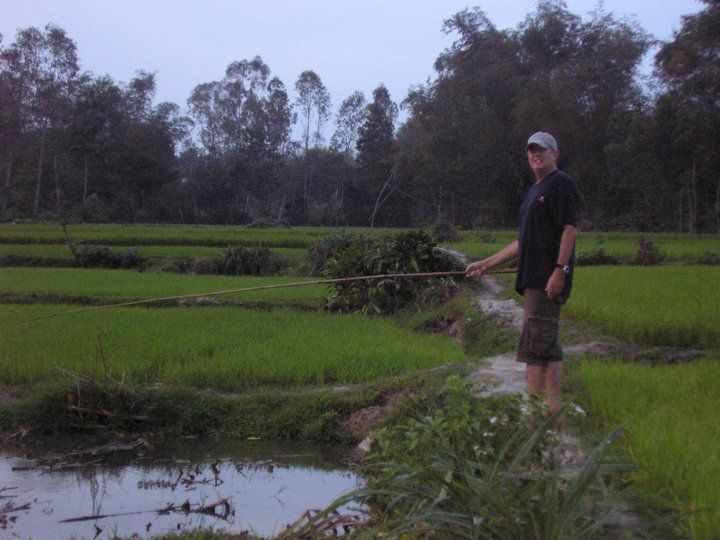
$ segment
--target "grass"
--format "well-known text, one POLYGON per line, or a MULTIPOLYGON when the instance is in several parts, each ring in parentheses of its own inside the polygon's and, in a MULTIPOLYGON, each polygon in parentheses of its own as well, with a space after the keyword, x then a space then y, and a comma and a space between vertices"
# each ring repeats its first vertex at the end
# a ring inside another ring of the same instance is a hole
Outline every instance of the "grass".
POLYGON ((577 269, 572 294, 565 311, 574 319, 595 326, 612 335, 629 342, 646 345, 711 348, 720 346, 720 287, 720 266, 662 266, 658 267, 589 267, 577 269))
MULTIPOLYGON (((143 257, 150 258, 210 258, 218 255, 224 250, 219 247, 209 247, 186 245, 169 246, 159 245, 145 245, 141 246, 98 246, 110 248, 114 252, 124 253, 133 250, 143 257)), ((67 246, 63 244, 0 244, 0 257, 12 255, 43 258, 72 258, 72 254, 67 246)), ((290 262, 297 263, 308 253, 304 248, 273 248, 272 251, 290 262)))
POLYGON ((39 381, 50 381, 58 375, 55 366, 87 375, 93 371, 95 342, 100 339, 111 375, 119 380, 122 376, 135 383, 160 381, 168 384, 227 390, 238 390, 261 385, 307 385, 363 382, 386 376, 397 375, 466 359, 462 347, 448 338, 417 334, 401 328, 389 319, 301 312, 289 309, 265 311, 226 307, 143 309, 117 309, 87 314, 79 314, 22 325, 12 323, 61 311, 71 306, 29 306, 5 305, 0 307, 0 381, 7 384, 29 384, 39 381))
POLYGON ((603 419, 606 426, 622 425, 628 430, 629 438, 626 449, 629 456, 640 468, 633 479, 650 492, 662 495, 683 510, 685 534, 697 539, 720 538, 720 458, 716 449, 720 446, 720 425, 717 421, 716 412, 720 406, 720 395, 717 390, 720 385, 720 357, 715 356, 692 364, 656 366, 589 359, 579 361, 571 372, 571 381, 579 383, 581 395, 592 415, 603 419))
MULTIPOLYGON (((86 224, 69 226, 69 234, 76 240, 83 240, 94 244, 115 245, 177 245, 223 247, 233 244, 241 244, 251 246, 304 248, 326 236, 342 232, 342 228, 318 227, 274 228, 248 228, 237 226, 138 225, 92 225, 86 224)), ((64 237, 61 229, 56 225, 28 225, 0 224, 0 243, 41 244, 64 243, 64 237)), ((388 229, 357 228, 353 230, 374 234, 388 233, 388 229)))
MULTIPOLYGON (((653 242, 654 246, 667 261, 692 261, 708 252, 720 256, 720 236, 708 234, 702 235, 671 233, 630 233, 618 232, 602 233, 580 230, 576 245, 576 253, 589 254, 598 247, 598 237, 602 238, 606 254, 626 261, 634 259, 638 248, 638 239, 641 235, 653 242)), ((516 231, 475 231, 463 233, 463 241, 447 245, 467 254, 473 259, 480 259, 491 255, 518 237, 516 231)))
MULTIPOLYGON (((142 273, 132 270, 76 269, 59 268, 0 268, 0 293, 10 293, 14 295, 35 295, 113 300, 124 299, 131 300, 167 296, 202 293, 248 287, 306 281, 314 278, 270 277, 247 277, 142 273)), ((216 297, 220 301, 236 301, 282 303, 317 303, 327 296, 329 290, 324 285, 283 288, 228 295, 216 297)))

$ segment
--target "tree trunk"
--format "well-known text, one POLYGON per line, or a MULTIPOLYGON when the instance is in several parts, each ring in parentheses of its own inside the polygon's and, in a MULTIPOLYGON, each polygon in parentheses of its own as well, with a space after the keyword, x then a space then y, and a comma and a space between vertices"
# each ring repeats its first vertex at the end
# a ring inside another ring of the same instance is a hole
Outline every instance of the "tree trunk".
POLYGON ((46 133, 46 129, 44 126, 41 133, 41 142, 39 155, 38 160, 37 174, 35 194, 33 209, 33 215, 36 216, 38 212, 40 199, 41 189, 42 176, 44 160, 45 146, 46 133))
POLYGON ((87 197, 88 187, 88 159, 87 154, 84 158, 83 184, 82 205, 84 209, 87 197))
POLYGON ((688 186, 688 198, 689 232, 694 233, 698 231, 697 200, 697 173, 696 160, 693 159, 692 173, 689 185, 688 186))
POLYGON ((383 186, 380 191, 376 200, 375 204, 370 220, 370 227, 374 228, 375 219, 380 207, 395 189, 394 187, 381 199, 383 193, 393 178, 392 172, 383 186))
POLYGON ((720 181, 719 179, 717 186, 716 192, 715 211, 716 222, 717 230, 717 234, 720 235, 720 181))
POLYGON ((1 211, 0 213, 4 214, 6 212, 10 195, 10 191, 12 176, 12 170, 14 162, 14 158, 11 151, 8 151, 7 168, 5 177, 4 190, 2 198, 1 207, 1 211))

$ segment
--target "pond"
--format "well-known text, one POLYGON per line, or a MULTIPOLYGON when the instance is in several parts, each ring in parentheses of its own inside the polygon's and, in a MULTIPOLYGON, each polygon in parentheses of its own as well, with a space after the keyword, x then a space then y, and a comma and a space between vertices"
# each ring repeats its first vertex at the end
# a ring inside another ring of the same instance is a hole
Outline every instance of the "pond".
POLYGON ((4 447, 0 455, 0 536, 26 538, 80 538, 145 537, 195 529, 199 527, 238 533, 244 531, 265 537, 277 534, 308 510, 324 508, 336 498, 360 485, 360 478, 351 470, 349 458, 335 449, 315 446, 248 441, 189 440, 163 444, 154 448, 139 440, 81 449, 66 440, 49 441, 30 447, 4 447))

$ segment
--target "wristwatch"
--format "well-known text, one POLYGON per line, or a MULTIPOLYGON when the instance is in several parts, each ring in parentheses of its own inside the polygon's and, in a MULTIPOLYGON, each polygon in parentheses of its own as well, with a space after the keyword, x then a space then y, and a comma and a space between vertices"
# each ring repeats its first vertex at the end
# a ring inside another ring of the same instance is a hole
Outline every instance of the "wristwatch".
POLYGON ((563 269, 562 270, 565 274, 569 274, 570 272, 570 266, 566 264, 564 265, 559 263, 555 265, 555 268, 563 269))

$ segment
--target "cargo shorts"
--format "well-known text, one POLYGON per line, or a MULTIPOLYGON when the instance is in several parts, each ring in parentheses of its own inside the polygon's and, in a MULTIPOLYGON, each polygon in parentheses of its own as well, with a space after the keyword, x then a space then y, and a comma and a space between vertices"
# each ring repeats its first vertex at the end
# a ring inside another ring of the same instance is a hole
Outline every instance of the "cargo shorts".
POLYGON ((558 300, 548 300, 546 291, 538 289, 524 289, 524 322, 517 353, 516 361, 532 364, 545 365, 550 362, 563 360, 563 352, 558 340, 560 308, 561 304, 558 300))

